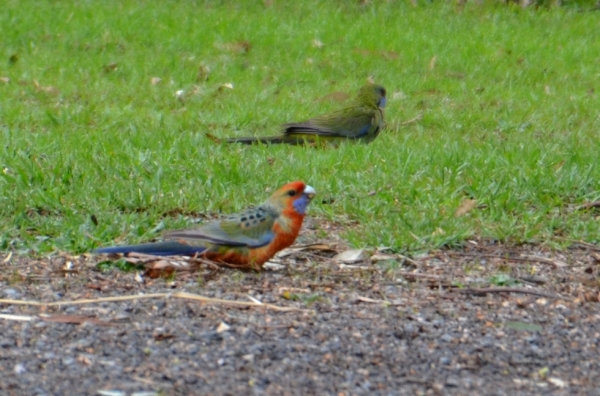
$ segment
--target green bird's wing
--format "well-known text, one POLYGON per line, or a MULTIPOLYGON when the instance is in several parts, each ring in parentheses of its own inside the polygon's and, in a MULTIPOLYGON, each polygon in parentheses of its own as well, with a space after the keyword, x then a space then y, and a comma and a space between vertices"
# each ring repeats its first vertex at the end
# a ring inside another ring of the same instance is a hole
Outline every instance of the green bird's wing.
POLYGON ((324 137, 359 139, 377 135, 382 126, 377 115, 382 114, 380 109, 367 108, 360 106, 343 109, 332 113, 319 116, 305 122, 288 124, 284 125, 284 129, 283 134, 288 136, 299 135, 318 135, 324 137))

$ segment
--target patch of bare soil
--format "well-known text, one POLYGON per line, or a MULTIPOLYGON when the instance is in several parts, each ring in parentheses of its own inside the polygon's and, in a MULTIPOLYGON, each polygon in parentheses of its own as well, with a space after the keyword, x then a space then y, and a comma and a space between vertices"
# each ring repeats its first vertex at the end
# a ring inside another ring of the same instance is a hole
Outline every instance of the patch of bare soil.
POLYGON ((459 251, 434 251, 419 257, 406 258, 386 252, 363 254, 346 253, 346 264, 332 257, 346 247, 339 242, 293 250, 261 274, 203 265, 192 271, 182 266, 165 278, 150 272, 97 271, 96 265, 103 257, 57 255, 46 259, 0 256, 0 372, 0 395, 67 395, 100 394, 123 395, 145 392, 173 395, 242 394, 290 395, 301 394, 341 395, 454 394, 518 395, 547 393, 600 395, 600 337, 599 270, 600 249, 583 243, 568 251, 556 252, 533 246, 512 247, 473 242, 459 251), (23 305, 18 302, 39 302, 35 305, 23 305))

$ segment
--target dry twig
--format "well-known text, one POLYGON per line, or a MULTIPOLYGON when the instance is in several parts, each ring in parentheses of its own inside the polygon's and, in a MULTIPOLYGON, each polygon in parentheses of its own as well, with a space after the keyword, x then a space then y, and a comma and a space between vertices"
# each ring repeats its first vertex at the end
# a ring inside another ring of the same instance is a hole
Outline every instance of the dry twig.
POLYGON ((420 112, 417 116, 413 118, 406 121, 400 123, 400 126, 406 126, 415 123, 419 121, 423 118, 423 112, 420 112))
POLYGON ((395 272, 394 275, 399 275, 406 278, 412 277, 413 278, 418 278, 434 280, 444 280, 444 277, 430 274, 417 273, 401 271, 402 272, 395 272))
POLYGON ((555 268, 565 267, 568 266, 566 263, 556 260, 549 259, 544 257, 534 256, 529 255, 521 257, 513 257, 500 255, 488 254, 475 253, 459 252, 446 252, 447 255, 452 256, 473 257, 494 259, 498 259, 507 261, 518 262, 537 262, 543 264, 547 264, 552 266, 555 268))
POLYGON ((570 300, 570 298, 560 295, 551 293, 541 290, 529 288, 513 287, 491 287, 487 288, 470 288, 458 289, 454 291, 464 294, 483 295, 493 293, 518 293, 536 295, 550 298, 559 299, 570 300))

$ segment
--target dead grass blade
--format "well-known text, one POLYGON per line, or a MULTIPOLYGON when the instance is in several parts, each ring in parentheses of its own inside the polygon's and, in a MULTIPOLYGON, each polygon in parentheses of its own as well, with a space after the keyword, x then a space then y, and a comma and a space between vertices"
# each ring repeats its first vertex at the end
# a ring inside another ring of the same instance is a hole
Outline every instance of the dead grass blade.
POLYGON ((3 319, 17 321, 30 321, 36 318, 33 316, 18 315, 6 314, 0 314, 0 319, 3 319))
POLYGON ((0 304, 38 306, 45 307, 69 305, 76 305, 91 304, 105 302, 113 302, 137 300, 155 298, 175 298, 198 301, 205 303, 244 307, 258 307, 282 312, 293 311, 310 312, 309 310, 293 307, 284 307, 271 304, 263 303, 252 301, 247 301, 227 300, 214 298, 183 292, 175 292, 173 293, 157 293, 142 295, 119 296, 111 297, 106 297, 94 299, 86 299, 66 301, 60 301, 44 303, 45 302, 15 300, 9 299, 0 299, 0 304))
POLYGON ((390 301, 370 298, 361 296, 357 296, 356 298, 357 300, 362 302, 369 303, 380 304, 388 306, 395 306, 404 305, 404 303, 399 301, 390 301))

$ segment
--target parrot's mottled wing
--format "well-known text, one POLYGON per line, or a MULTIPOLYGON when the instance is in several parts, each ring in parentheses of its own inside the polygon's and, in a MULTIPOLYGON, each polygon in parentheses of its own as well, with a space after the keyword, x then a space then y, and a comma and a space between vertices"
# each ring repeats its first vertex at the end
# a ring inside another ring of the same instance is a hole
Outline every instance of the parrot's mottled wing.
POLYGON ((304 123, 284 124, 284 135, 307 134, 312 134, 329 137, 360 138, 366 136, 373 125, 375 110, 356 107, 352 107, 328 114, 316 117, 304 123))
POLYGON ((234 247, 241 247, 256 248, 264 246, 268 244, 273 240, 274 236, 272 229, 275 219, 275 215, 261 206, 254 209, 250 209, 238 214, 229 216, 221 221, 212 222, 201 227, 193 229, 186 229, 170 231, 163 234, 163 237, 167 239, 175 239, 192 245, 208 242, 212 244, 234 247))

